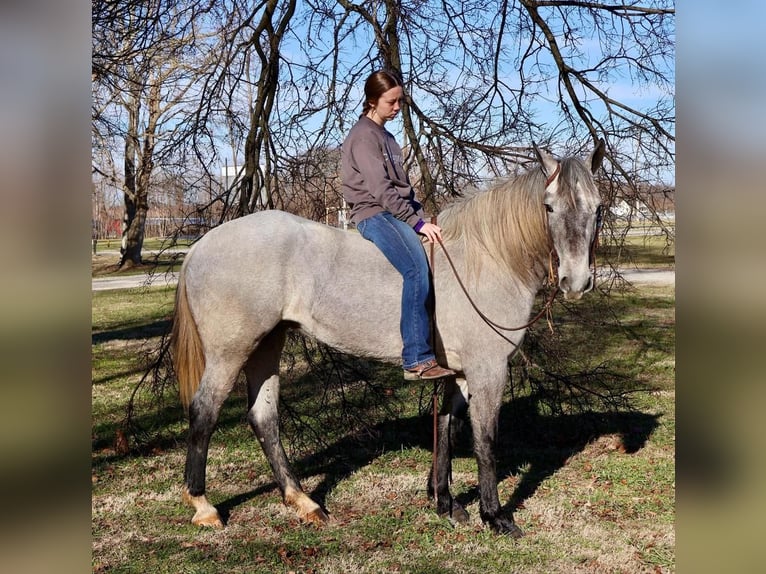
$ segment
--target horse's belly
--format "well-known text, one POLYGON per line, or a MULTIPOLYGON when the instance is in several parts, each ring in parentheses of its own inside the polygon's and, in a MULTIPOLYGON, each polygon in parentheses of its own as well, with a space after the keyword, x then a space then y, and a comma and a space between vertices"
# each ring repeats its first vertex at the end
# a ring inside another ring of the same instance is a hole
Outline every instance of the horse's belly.
POLYGON ((342 328, 321 326, 314 325, 313 330, 301 329, 325 344, 341 352, 354 356, 371 358, 388 362, 401 362, 402 343, 398 330, 391 336, 380 331, 372 331, 357 329, 349 329, 346 325, 342 328))
POLYGON ((398 296, 393 303, 388 297, 379 297, 374 301, 343 294, 342 289, 335 289, 330 297, 327 293, 315 298, 308 313, 296 311, 294 316, 290 317, 291 313, 287 310, 286 317, 299 325, 301 330, 327 345, 348 354, 374 358, 386 361, 401 361, 402 342, 399 327, 400 310, 398 296))

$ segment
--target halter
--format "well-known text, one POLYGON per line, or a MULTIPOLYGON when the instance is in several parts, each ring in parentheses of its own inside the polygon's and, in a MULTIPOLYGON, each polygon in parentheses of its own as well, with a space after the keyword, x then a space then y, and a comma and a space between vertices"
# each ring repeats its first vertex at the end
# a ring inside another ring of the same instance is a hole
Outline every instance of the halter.
POLYGON ((545 186, 546 189, 556 178, 560 172, 561 168, 561 163, 557 161, 557 165, 556 168, 550 176, 546 179, 545 186))

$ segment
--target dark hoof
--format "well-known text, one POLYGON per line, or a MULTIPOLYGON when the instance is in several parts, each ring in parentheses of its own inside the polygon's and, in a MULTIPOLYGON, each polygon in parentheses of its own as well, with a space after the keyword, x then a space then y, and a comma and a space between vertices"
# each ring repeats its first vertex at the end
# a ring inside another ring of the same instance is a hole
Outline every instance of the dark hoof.
POLYGON ((469 519, 469 514, 461 505, 453 501, 451 507, 448 511, 438 513, 440 517, 448 519, 450 523, 454 525, 467 523, 469 519))
POLYGON ((504 518, 497 518, 488 523, 494 532, 516 539, 523 537, 524 535, 523 531, 516 525, 512 519, 504 518))

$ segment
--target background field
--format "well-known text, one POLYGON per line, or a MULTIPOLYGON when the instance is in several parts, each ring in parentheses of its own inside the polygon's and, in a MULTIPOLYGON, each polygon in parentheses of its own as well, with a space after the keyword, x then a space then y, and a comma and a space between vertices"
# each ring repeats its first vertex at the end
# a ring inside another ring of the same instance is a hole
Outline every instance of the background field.
MULTIPOLYGON (((166 387, 158 400, 145 383, 135 395, 134 427, 125 427, 126 406, 169 322, 173 299, 172 287, 99 292, 93 294, 93 421, 92 520, 94 572, 338 572, 488 573, 493 572, 670 572, 675 570, 675 358, 675 299, 673 286, 643 286, 593 293, 578 304, 555 308, 556 334, 550 336, 545 325, 532 331, 524 348, 532 358, 557 355, 542 366, 601 393, 608 401, 556 380, 538 369, 513 366, 501 417, 498 463, 500 497, 527 535, 518 541, 498 537, 483 527, 478 516, 478 488, 468 431, 463 434, 454 459, 452 491, 471 513, 471 523, 455 528, 435 515, 425 491, 430 458, 430 385, 403 384, 396 368, 344 359, 301 339, 294 339, 285 361, 283 426, 286 446, 306 489, 328 509, 335 522, 319 528, 300 524, 292 511, 284 507, 265 459, 245 421, 245 400, 241 387, 228 400, 212 442, 208 470, 208 495, 228 523, 223 531, 200 530, 190 524, 192 512, 181 504, 186 424, 173 387, 166 387), (582 380, 573 375, 584 368, 590 374, 582 380)), ((666 266, 674 259, 658 245, 635 249, 636 263, 666 266)))

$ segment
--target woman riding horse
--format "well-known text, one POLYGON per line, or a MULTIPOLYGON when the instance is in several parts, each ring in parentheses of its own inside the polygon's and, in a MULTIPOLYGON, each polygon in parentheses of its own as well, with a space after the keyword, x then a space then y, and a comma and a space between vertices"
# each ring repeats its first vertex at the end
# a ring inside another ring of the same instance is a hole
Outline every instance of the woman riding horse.
POLYGON ((454 371, 440 366, 436 360, 431 341, 430 304, 433 295, 429 266, 418 233, 431 242, 441 241, 441 228, 433 223, 426 221, 422 206, 415 198, 415 192, 402 165, 402 151, 392 134, 383 127, 398 114, 403 96, 402 84, 394 73, 380 69, 369 76, 364 85, 365 98, 361 117, 350 131, 342 146, 341 155, 342 194, 350 207, 350 216, 362 236, 376 245, 403 278, 401 305, 400 330, 403 344, 402 355, 405 380, 434 379, 455 375, 454 371))

